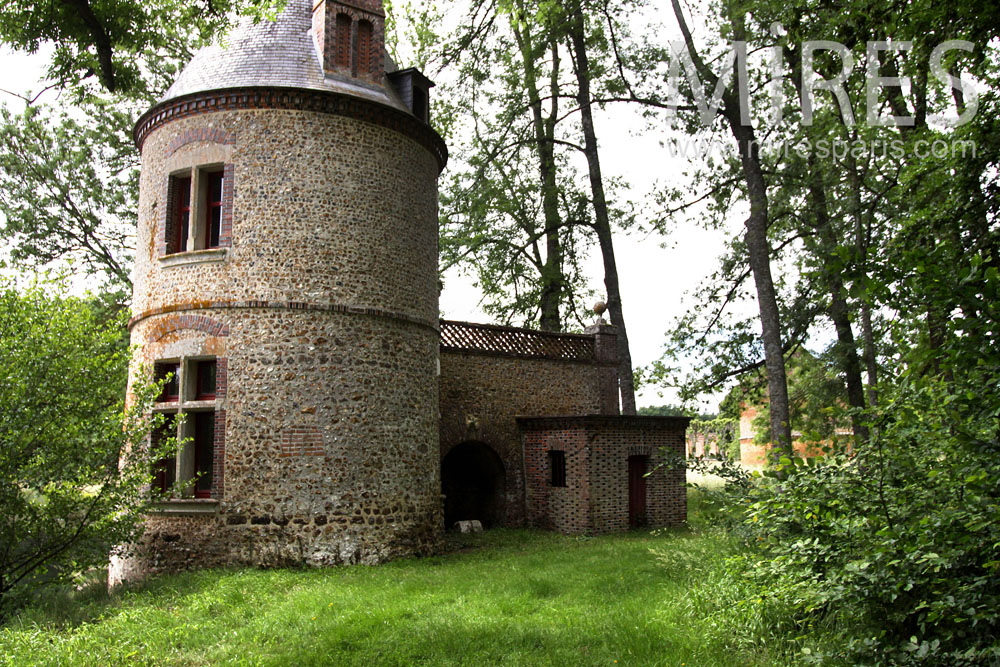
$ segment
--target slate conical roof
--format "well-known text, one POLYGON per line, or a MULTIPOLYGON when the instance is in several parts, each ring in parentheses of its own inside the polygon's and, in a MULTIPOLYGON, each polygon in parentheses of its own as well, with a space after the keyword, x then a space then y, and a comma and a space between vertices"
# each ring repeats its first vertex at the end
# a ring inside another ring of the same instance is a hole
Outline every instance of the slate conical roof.
MULTIPOLYGON (((327 91, 353 95, 400 109, 407 110, 389 86, 376 87, 326 75, 321 64, 320 53, 312 32, 312 0, 288 0, 285 8, 275 21, 263 20, 256 24, 248 20, 242 22, 222 39, 222 43, 206 47, 198 51, 157 105, 190 94, 234 88, 257 87, 261 86, 327 91)), ((385 68, 391 72, 397 68, 387 55, 385 68)))

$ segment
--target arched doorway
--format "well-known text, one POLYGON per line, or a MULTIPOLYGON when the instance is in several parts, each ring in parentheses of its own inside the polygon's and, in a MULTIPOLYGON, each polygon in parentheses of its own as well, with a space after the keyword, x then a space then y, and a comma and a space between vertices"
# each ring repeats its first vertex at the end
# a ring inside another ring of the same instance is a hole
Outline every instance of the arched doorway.
POLYGON ((466 442, 456 446, 443 458, 441 471, 442 491, 445 496, 444 505, 445 526, 450 529, 456 521, 479 519, 485 528, 501 524, 504 518, 506 482, 503 463, 495 451, 487 445, 479 442, 466 442))

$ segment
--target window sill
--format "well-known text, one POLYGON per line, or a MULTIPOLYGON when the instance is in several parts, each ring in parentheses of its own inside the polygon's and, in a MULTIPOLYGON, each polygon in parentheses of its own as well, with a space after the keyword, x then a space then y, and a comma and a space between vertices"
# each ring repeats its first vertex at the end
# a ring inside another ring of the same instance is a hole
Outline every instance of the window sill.
POLYGON ((218 263, 226 260, 228 253, 228 248, 213 248, 208 249, 177 253, 163 256, 159 258, 160 265, 164 268, 206 263, 218 263))
POLYGON ((215 499, 185 498, 181 499, 173 499, 154 502, 148 514, 164 516, 190 516, 213 515, 218 514, 219 501, 215 499))

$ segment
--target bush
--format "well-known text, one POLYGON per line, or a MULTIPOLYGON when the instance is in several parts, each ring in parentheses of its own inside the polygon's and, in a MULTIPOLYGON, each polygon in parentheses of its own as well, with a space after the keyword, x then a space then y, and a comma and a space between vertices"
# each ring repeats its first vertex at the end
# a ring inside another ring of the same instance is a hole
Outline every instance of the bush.
POLYGON ((1000 662, 1000 452, 995 415, 970 416, 969 410, 957 409, 951 384, 925 378, 900 390, 876 422, 875 437, 852 457, 834 456, 808 463, 783 459, 781 477, 766 475, 747 492, 747 512, 741 528, 758 553, 743 563, 745 572, 767 593, 757 603, 788 609, 794 623, 791 631, 801 631, 810 624, 823 625, 841 641, 826 654, 864 664, 936 663, 954 665, 1000 662))
POLYGON ((40 584, 66 580, 93 566, 106 564, 110 547, 136 538, 150 475, 149 457, 140 456, 141 448, 120 465, 121 455, 130 444, 143 443, 151 425, 144 414, 148 412, 155 388, 142 384, 135 387, 132 408, 124 410, 129 352, 123 338, 125 313, 106 320, 96 302, 69 297, 56 288, 36 286, 21 292, 13 283, 0 283, 0 616, 11 609, 21 595, 40 584))

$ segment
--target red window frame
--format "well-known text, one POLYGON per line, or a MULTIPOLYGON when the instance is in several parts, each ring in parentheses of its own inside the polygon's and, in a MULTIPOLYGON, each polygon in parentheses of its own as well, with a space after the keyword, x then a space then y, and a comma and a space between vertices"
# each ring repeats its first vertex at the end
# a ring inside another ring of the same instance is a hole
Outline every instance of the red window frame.
POLYGON ((220 243, 223 208, 224 176, 222 171, 205 173, 206 183, 206 209, 204 221, 205 248, 218 248, 220 243))
MULTIPOLYGON (((165 494, 172 488, 176 480, 176 460, 174 456, 158 459, 153 465, 153 478, 151 482, 151 488, 165 494)), ((171 417, 151 435, 154 445, 158 446, 171 437, 171 430, 176 428, 176 423, 171 417)))
POLYGON ((195 400, 214 400, 216 397, 217 385, 217 364, 215 360, 196 361, 196 383, 195 400), (210 389, 208 385, 211 377, 210 389))
POLYGON ((192 177, 174 177, 174 186, 177 198, 177 202, 175 214, 176 240, 175 252, 179 253, 187 251, 187 244, 190 232, 192 177))
POLYGON ((160 394, 158 398, 158 402, 178 402, 180 397, 180 376, 179 372, 180 366, 180 362, 170 362, 164 363, 160 362, 155 364, 154 369, 154 376, 157 381, 162 380, 172 373, 172 378, 164 384, 160 394))
POLYGON ((194 427, 194 465, 197 478, 195 482, 194 494, 195 498, 210 498, 213 485, 215 422, 216 413, 213 411, 188 413, 193 417, 194 427))

